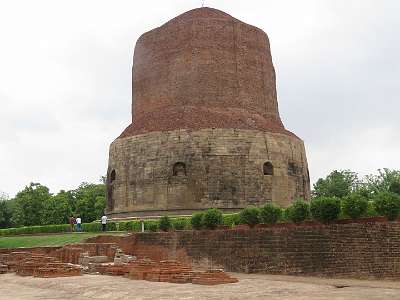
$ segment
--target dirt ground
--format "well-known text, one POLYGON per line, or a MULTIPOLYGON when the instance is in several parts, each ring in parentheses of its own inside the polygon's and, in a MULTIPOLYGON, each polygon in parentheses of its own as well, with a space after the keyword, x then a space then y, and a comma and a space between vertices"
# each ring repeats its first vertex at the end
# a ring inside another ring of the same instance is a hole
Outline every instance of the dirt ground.
POLYGON ((239 283, 213 286, 205 286, 190 284, 176 284, 130 280, 126 278, 96 275, 87 275, 75 277, 46 279, 29 277, 20 277, 13 274, 2 274, 0 278, 0 299, 26 300, 41 299, 82 299, 86 300, 95 299, 199 299, 239 299, 300 300, 304 299, 311 300, 339 300, 356 299, 368 300, 383 299, 400 300, 400 282, 339 279, 323 279, 311 277, 278 276, 258 274, 232 274, 239 279, 239 283))

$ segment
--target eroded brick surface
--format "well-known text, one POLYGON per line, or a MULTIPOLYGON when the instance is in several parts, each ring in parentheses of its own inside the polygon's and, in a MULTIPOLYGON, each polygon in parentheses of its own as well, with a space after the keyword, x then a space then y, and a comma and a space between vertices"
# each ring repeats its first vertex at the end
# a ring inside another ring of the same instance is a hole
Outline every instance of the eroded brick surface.
MULTIPOLYGON (((356 221, 348 220, 326 225, 311 223, 301 225, 287 224, 250 229, 244 228, 235 230, 193 231, 180 231, 164 233, 138 233, 123 237, 118 237, 127 253, 140 253, 139 258, 147 257, 151 259, 175 260, 200 269, 219 268, 233 272, 261 273, 295 275, 331 276, 363 278, 379 278, 400 279, 400 223, 383 221, 379 218, 356 221)), ((107 239, 106 235, 98 238, 104 243, 107 239)), ((90 241, 96 242, 96 237, 90 241)), ((115 238, 114 242, 119 243, 115 238)))

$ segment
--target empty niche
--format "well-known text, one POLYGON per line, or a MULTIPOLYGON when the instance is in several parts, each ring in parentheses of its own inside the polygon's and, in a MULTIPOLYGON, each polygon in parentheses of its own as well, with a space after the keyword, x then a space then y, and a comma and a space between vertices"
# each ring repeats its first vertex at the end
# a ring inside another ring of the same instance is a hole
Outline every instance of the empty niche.
POLYGON ((116 171, 113 169, 110 174, 110 183, 113 183, 115 181, 116 177, 116 171))
POLYGON ((274 173, 274 171, 273 166, 271 162, 265 162, 263 165, 263 174, 266 175, 273 175, 274 173))
POLYGON ((185 163, 181 162, 176 162, 173 166, 173 176, 186 176, 186 167, 185 163))
POLYGON ((293 176, 297 174, 297 167, 295 163, 293 162, 288 162, 288 175, 289 175, 293 176))

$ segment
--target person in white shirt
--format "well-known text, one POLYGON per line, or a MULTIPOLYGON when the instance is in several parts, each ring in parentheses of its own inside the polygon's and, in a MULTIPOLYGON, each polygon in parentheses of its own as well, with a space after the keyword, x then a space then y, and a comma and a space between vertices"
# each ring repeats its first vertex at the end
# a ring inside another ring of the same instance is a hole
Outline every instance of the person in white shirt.
POLYGON ((108 216, 104 215, 101 217, 102 231, 106 231, 107 217, 108 216))
POLYGON ((79 215, 76 219, 76 226, 77 224, 76 228, 77 232, 80 232, 81 230, 81 223, 82 221, 79 215))

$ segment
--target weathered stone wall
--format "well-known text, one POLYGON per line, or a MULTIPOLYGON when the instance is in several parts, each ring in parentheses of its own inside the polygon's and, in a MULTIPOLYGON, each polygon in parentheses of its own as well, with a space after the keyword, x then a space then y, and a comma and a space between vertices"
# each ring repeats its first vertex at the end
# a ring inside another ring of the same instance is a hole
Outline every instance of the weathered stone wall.
POLYGON ((140 257, 148 257, 154 259, 175 259, 201 268, 222 267, 227 271, 268 273, 273 274, 330 276, 365 278, 385 278, 400 279, 400 222, 367 222, 361 223, 281 227, 264 228, 248 230, 183 231, 164 233, 140 233, 125 237, 115 237, 101 236, 91 240, 104 242, 110 239, 121 246, 125 252, 140 257))
POLYGON ((113 171, 113 180, 109 183, 108 214, 112 216, 133 215, 191 214, 195 210, 216 207, 227 210, 235 210, 251 205, 259 205, 272 201, 286 207, 296 197, 308 198, 310 191, 306 156, 303 143, 300 139, 282 134, 248 130, 218 129, 206 129, 197 131, 179 130, 168 132, 157 132, 117 139, 111 144, 109 163, 109 180, 113 171), (272 163, 272 175, 264 175, 263 165, 267 162, 272 163))

